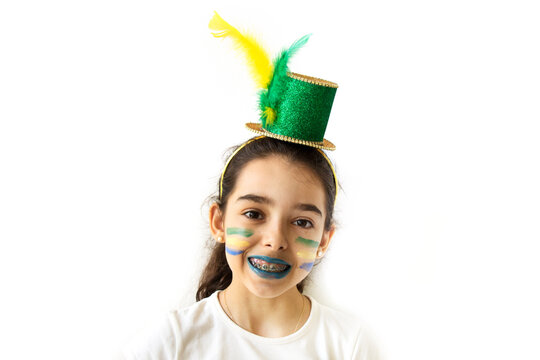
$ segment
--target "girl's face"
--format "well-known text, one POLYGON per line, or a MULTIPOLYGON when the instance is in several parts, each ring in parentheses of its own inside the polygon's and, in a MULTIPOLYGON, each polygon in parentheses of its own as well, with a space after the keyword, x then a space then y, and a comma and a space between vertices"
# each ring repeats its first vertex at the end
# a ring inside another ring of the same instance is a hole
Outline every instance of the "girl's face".
POLYGON ((323 186, 315 173, 308 168, 298 163, 291 163, 282 157, 273 155, 263 159, 250 161, 239 174, 235 187, 229 197, 223 218, 216 210, 217 205, 211 209, 212 232, 218 231, 225 243, 227 260, 233 274, 233 284, 237 285, 242 284, 255 295, 268 298, 278 296, 294 287, 308 275, 319 250, 325 251, 335 230, 325 231, 324 226, 326 215, 326 201, 323 186))

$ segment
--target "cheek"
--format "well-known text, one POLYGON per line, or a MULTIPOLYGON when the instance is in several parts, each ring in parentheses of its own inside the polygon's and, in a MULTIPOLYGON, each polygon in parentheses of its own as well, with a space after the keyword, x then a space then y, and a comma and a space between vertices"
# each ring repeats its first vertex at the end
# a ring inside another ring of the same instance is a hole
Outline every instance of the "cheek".
POLYGON ((244 228, 237 228, 233 227, 231 228, 227 228, 226 233, 227 234, 225 247, 228 254, 235 256, 243 253, 251 244, 248 240, 253 234, 252 230, 244 228))
POLYGON ((319 245, 319 242, 312 240, 300 237, 298 237, 295 242, 299 245, 299 251, 297 251, 296 255, 299 260, 300 264, 299 268, 308 272, 312 269, 316 255, 316 252, 319 245))
POLYGON ((228 254, 233 255, 238 255, 242 254, 245 250, 245 249, 249 247, 250 243, 250 242, 238 237, 229 237, 226 239, 226 243, 225 247, 228 254))

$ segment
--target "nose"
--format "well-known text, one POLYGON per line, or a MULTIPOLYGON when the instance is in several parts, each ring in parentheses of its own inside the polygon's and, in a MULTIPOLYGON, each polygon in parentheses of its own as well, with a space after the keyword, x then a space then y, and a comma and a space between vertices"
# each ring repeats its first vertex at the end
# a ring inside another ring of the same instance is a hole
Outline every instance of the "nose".
POLYGON ((262 239, 264 246, 273 250, 274 251, 279 251, 287 249, 288 245, 286 229, 286 225, 280 222, 276 221, 269 224, 262 239))

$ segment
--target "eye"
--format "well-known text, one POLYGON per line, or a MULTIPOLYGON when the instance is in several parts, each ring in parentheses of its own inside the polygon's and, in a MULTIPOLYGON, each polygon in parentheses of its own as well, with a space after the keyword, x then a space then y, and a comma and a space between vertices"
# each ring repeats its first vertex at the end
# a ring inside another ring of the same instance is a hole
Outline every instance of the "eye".
POLYGON ((242 214, 248 218, 248 219, 259 220, 263 218, 262 214, 259 212, 254 210, 250 210, 245 212, 242 214))
POLYGON ((295 224, 303 228, 313 228, 313 223, 310 221, 306 219, 298 219, 293 222, 293 224, 295 224))

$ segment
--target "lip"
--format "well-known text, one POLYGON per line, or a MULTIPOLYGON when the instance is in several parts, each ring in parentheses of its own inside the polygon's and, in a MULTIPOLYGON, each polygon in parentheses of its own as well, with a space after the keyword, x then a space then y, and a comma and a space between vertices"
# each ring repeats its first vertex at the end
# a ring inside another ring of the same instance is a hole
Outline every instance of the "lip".
POLYGON ((281 279, 288 275, 292 268, 290 264, 280 259, 264 256, 250 256, 247 258, 247 262, 251 270, 257 275, 262 278, 269 279, 281 279), (267 262, 289 266, 287 270, 278 273, 274 272, 269 272, 259 269, 252 265, 249 259, 252 258, 260 259, 267 262))
POLYGON ((267 262, 272 263, 278 264, 291 266, 292 265, 283 260, 266 256, 250 256, 247 258, 251 258, 260 259, 267 262))

